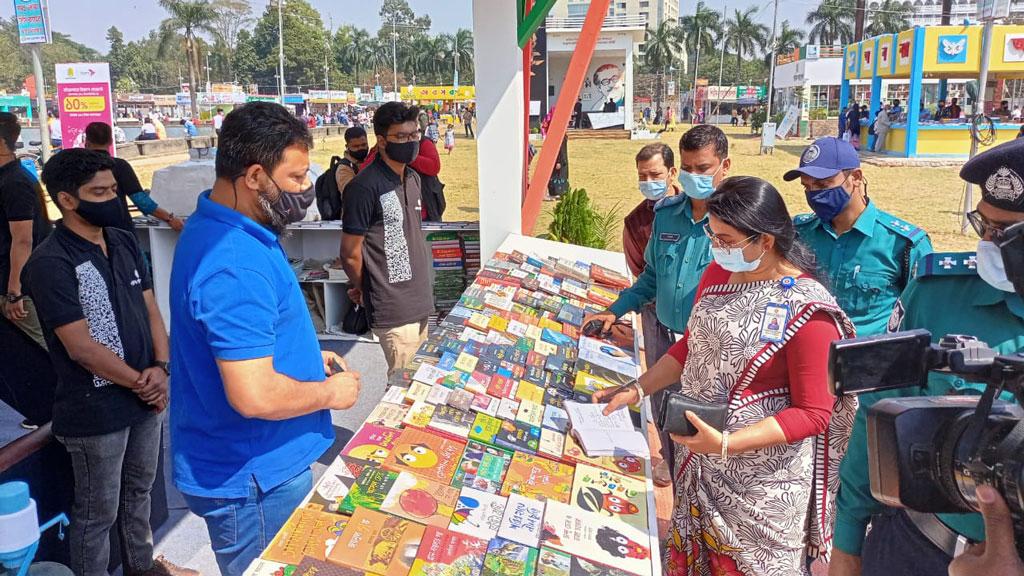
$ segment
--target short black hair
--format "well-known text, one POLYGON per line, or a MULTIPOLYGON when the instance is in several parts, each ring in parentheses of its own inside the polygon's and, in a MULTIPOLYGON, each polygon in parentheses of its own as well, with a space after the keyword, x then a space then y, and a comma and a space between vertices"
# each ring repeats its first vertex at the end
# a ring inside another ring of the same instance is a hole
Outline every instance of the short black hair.
POLYGON ((644 145, 637 154, 635 159, 637 163, 649 160, 656 156, 661 156, 665 166, 668 168, 674 167, 674 154, 670 146, 660 142, 644 145))
POLYGON ((375 134, 382 136, 386 136, 388 130, 391 126, 417 120, 419 113, 419 107, 399 102, 388 102, 379 107, 374 114, 372 122, 375 134))
POLYGON ((7 146, 10 152, 14 152, 18 138, 21 132, 21 127, 16 115, 8 112, 0 112, 0 138, 7 146))
POLYGON ((216 177, 233 180, 243 175, 250 166, 259 165, 271 172, 280 162, 285 150, 294 145, 303 146, 308 150, 313 148, 313 140, 306 125, 280 104, 269 102, 252 102, 237 107, 225 116, 219 137, 215 166, 216 177))
POLYGON ((85 130, 86 141, 91 144, 108 146, 113 142, 112 133, 112 129, 110 125, 104 122, 93 122, 88 124, 85 130))
POLYGON ((66 192, 77 199, 79 188, 91 180, 98 172, 113 169, 113 159, 108 155, 98 151, 81 148, 70 148, 52 156, 43 167, 41 177, 53 202, 60 207, 57 197, 60 192, 66 192))
POLYGON ((683 134, 679 142, 679 147, 681 151, 698 151, 708 146, 714 146, 715 156, 722 160, 728 157, 729 149, 728 140, 724 132, 716 126, 706 124, 702 124, 693 127, 683 134))
POLYGON ((365 129, 360 126, 355 126, 347 129, 344 133, 344 139, 347 144, 352 140, 357 138, 366 137, 367 135, 365 129))

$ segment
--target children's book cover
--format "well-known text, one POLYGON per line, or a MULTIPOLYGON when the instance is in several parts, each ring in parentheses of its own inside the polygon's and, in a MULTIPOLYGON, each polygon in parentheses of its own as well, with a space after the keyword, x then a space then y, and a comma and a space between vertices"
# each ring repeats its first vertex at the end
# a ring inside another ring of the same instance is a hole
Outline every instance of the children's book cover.
POLYGON ((365 507, 375 510, 379 508, 381 503, 386 496, 397 477, 397 474, 379 467, 366 466, 362 471, 339 506, 339 512, 346 514, 352 514, 356 507, 365 507))
POLYGON ((544 413, 544 407, 542 404, 528 400, 522 400, 516 415, 516 421, 535 427, 539 427, 542 425, 544 413))
POLYGON ((341 454, 346 457, 350 470, 357 475, 366 466, 380 466, 389 455, 390 451, 401 432, 400 430, 371 424, 364 424, 349 441, 341 454))
POLYGON ((564 450, 565 434, 549 428, 542 428, 540 442, 538 448, 539 454, 555 460, 562 460, 564 450))
POLYGON ((407 471, 417 475, 446 485, 450 483, 465 446, 465 442, 443 437, 419 429, 405 429, 397 439, 384 466, 395 472, 407 471))
POLYGON ((544 413, 542 421, 542 426, 549 429, 564 433, 567 431, 569 424, 568 415, 565 410, 555 405, 548 404, 544 406, 544 413))
POLYGON ((355 482, 356 478, 342 456, 338 456, 325 471, 310 496, 309 506, 317 506, 329 512, 340 512, 340 507, 342 502, 355 482))
POLYGON ((535 547, 531 547, 499 537, 491 540, 489 544, 483 567, 482 576, 533 576, 535 573, 538 551, 535 547))
POLYGON ((501 428, 494 438, 494 445, 507 449, 528 452, 532 454, 536 453, 539 447, 540 437, 540 428, 513 421, 505 420, 501 420, 501 428))
POLYGON ((489 493, 499 493, 505 473, 512 458, 512 452, 471 440, 468 444, 452 482, 452 486, 458 488, 466 486, 489 493))
POLYGON ((488 541, 464 534, 431 526, 426 530, 409 576, 480 576, 487 550, 488 541))
POLYGON ((513 398, 516 391, 516 381, 503 374, 496 374, 491 377, 487 390, 487 394, 497 398, 513 398))
POLYGON ((492 416, 496 416, 497 414, 499 403, 500 403, 498 399, 486 394, 475 394, 469 409, 475 412, 492 416))
POLYGON ((635 479, 644 480, 644 459, 629 455, 610 457, 588 457, 570 433, 566 435, 562 459, 569 462, 584 463, 629 476, 635 479))
POLYGON ((428 429, 448 437, 459 440, 465 440, 469 434, 471 426, 473 423, 475 414, 447 405, 437 406, 431 419, 428 429))
POLYGON ((455 389, 449 394, 447 402, 449 406, 464 411, 469 411, 475 398, 475 393, 464 389, 455 389))
POLYGON ((600 564, 557 550, 541 546, 539 553, 537 568, 537 576, 631 576, 631 574, 620 569, 600 564))
POLYGON ((382 576, 404 576, 410 570, 425 530, 424 526, 415 522, 389 514, 361 507, 356 509, 344 531, 328 557, 329 561, 382 576))
POLYGON ((425 384, 418 381, 412 381, 406 392, 406 401, 409 402, 425 401, 431 389, 431 385, 425 384))
POLYGON ((498 531, 498 536, 502 538, 535 548, 538 546, 541 532, 544 512, 544 501, 528 498, 514 493, 509 495, 502 521, 498 531))
POLYGON ((600 514, 584 511, 566 504, 550 501, 546 503, 541 545, 606 565, 613 565, 638 576, 649 576, 652 572, 650 541, 648 535, 639 529, 600 514))
POLYGON ((398 475, 380 506, 380 510, 398 516, 424 524, 447 528, 459 495, 459 489, 421 478, 408 472, 403 472, 398 475))
POLYGON ((449 525, 449 530, 486 539, 495 537, 500 526, 507 500, 504 496, 490 493, 464 486, 461 491, 449 525))
POLYGON ((577 464, 572 489, 572 504, 581 509, 614 518, 644 531, 648 530, 646 482, 587 464, 577 464))
POLYGON ((552 460, 544 457, 517 451, 510 465, 503 484, 501 494, 506 496, 513 492, 531 498, 553 500, 565 503, 569 503, 574 466, 552 460))
POLYGON ((264 552, 262 558, 271 561, 294 565, 299 564, 306 556, 319 560, 324 560, 348 522, 348 518, 335 514, 305 507, 301 507, 295 510, 264 552))
POLYGON ((499 418, 482 413, 477 413, 472 424, 467 438, 489 444, 494 444, 495 438, 501 429, 502 422, 499 418))
MULTIPOLYGON (((361 570, 335 564, 328 561, 314 559, 307 556, 296 566, 290 576, 364 576, 365 572, 361 570)), ((257 576, 259 575, 253 574, 249 576, 257 576)))
POLYGON ((514 399, 506 398, 500 398, 497 413, 498 418, 509 421, 514 421, 519 407, 519 401, 514 399))
MULTIPOLYGON (((516 400, 521 401, 526 400, 540 404, 543 402, 544 392, 543 388, 533 383, 524 380, 520 382, 516 392, 516 400)), ((540 370, 541 378, 543 378, 543 370, 540 370)))
POLYGON ((378 403, 364 421, 368 423, 391 428, 397 428, 401 426, 409 407, 407 406, 385 402, 378 403))
POLYGON ((418 428, 426 428, 430 422, 436 409, 434 405, 430 404, 425 401, 416 401, 409 409, 403 419, 403 423, 407 426, 418 428))

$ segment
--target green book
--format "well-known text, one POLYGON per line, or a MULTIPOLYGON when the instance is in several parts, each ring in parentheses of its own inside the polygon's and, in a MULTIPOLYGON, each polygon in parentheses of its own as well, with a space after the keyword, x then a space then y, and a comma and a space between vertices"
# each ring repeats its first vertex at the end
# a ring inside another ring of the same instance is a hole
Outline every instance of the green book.
POLYGON ((493 444, 496 436, 502 428, 502 420, 483 413, 478 413, 475 418, 469 432, 469 439, 475 440, 489 444, 493 444))
POLYGON ((534 576, 538 557, 538 549, 523 545, 498 537, 490 540, 484 562, 482 576, 534 576))
POLYGON ((352 514, 358 506, 377 511, 394 483, 398 475, 397 473, 388 471, 378 467, 366 467, 362 471, 339 506, 339 511, 344 514, 352 514))

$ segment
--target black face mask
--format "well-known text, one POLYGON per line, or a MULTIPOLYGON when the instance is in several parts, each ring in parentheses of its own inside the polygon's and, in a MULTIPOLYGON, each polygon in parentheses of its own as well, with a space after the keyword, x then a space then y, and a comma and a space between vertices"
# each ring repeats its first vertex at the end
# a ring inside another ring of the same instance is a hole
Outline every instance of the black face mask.
POLYGON ((101 228, 118 226, 122 220, 122 213, 121 198, 115 197, 109 200, 100 202, 91 202, 80 199, 76 212, 81 218, 90 224, 101 228))
POLYGON ((369 150, 367 149, 362 149, 360 150, 348 150, 348 153, 355 159, 361 162, 365 160, 368 154, 369 150))
POLYGON ((385 148, 385 152, 390 159, 401 164, 408 164, 415 160, 419 153, 420 143, 418 140, 413 142, 399 143, 387 142, 385 148))
POLYGON ((278 198, 271 202, 271 207, 278 216, 280 217, 284 224, 290 224, 300 221, 305 217, 308 207, 312 204, 315 199, 315 188, 312 184, 307 188, 297 192, 287 192, 282 189, 271 178, 279 192, 278 198))

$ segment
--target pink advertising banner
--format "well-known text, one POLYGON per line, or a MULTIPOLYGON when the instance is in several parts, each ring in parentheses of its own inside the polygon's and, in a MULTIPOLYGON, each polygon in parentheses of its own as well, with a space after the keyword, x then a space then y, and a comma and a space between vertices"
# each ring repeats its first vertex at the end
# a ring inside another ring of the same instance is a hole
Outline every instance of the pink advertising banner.
MULTIPOLYGON (((59 117, 60 133, 64 148, 84 147, 84 132, 87 125, 98 121, 113 126, 113 114, 109 68, 108 63, 68 63, 55 65, 56 72, 57 94, 56 106, 59 117)), ((111 145, 111 154, 116 153, 111 145)))

